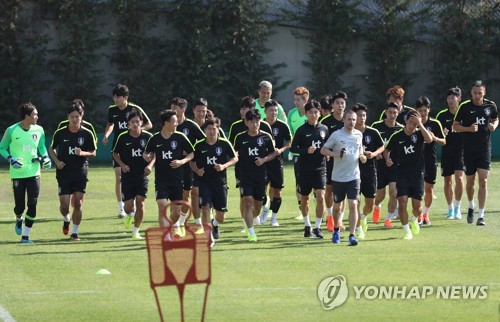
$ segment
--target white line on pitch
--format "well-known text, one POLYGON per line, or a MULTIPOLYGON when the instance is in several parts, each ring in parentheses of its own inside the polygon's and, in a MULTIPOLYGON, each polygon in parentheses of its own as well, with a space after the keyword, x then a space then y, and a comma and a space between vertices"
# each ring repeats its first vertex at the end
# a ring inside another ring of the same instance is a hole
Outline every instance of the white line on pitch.
POLYGON ((83 290, 84 291, 69 291, 51 292, 28 292, 24 294, 33 295, 38 295, 57 294, 88 294, 97 293, 96 291, 88 290, 87 291, 83 290))
POLYGON ((272 291, 291 290, 299 290, 314 289, 316 288, 308 287, 297 287, 293 288, 291 287, 287 288, 286 287, 282 288, 234 288, 231 290, 240 291, 272 291))
POLYGON ((10 314, 4 307, 0 305, 0 320, 6 322, 15 322, 15 320, 10 314))

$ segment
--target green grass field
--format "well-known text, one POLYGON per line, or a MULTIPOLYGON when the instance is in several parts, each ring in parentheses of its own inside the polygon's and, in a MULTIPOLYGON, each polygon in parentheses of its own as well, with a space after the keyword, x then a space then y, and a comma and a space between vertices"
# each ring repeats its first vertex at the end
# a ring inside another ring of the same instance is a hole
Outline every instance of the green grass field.
MULTIPOLYGON (((325 234, 325 240, 303 239, 303 222, 293 219, 299 214, 293 190, 293 169, 287 165, 285 194, 279 217, 280 227, 256 226, 259 242, 251 245, 240 232, 241 224, 238 205, 239 197, 236 189, 230 189, 228 220, 221 227, 221 236, 212 252, 212 283, 209 290, 206 321, 330 321, 334 320, 367 321, 498 321, 500 305, 499 243, 500 231, 500 182, 494 178, 500 176, 500 163, 495 163, 490 174, 486 219, 487 226, 468 225, 464 219, 449 221, 445 220, 446 208, 440 177, 435 189, 436 198, 431 211, 432 226, 422 228, 421 233, 410 241, 402 240, 403 232, 398 222, 391 231, 370 222, 367 237, 356 247, 347 247, 347 233, 342 233, 342 245, 334 246, 331 242, 331 234, 325 234), (488 287, 487 299, 436 299, 435 294, 424 299, 356 299, 353 286, 422 286, 484 285, 488 287), (323 309, 317 295, 317 287, 324 278, 344 274, 349 288, 349 296, 346 303, 332 310, 323 309)), ((118 218, 114 193, 114 176, 111 168, 100 168, 92 164, 84 207, 84 217, 80 230, 81 242, 71 242, 61 231, 62 220, 58 210, 57 187, 54 170, 43 173, 37 218, 31 237, 36 242, 32 246, 21 244, 14 230, 13 200, 10 180, 4 167, 0 172, 0 320, 10 314, 15 321, 152 321, 160 319, 150 285, 145 241, 133 241, 118 218), (112 275, 95 275, 102 268, 109 270, 112 275)), ((186 289, 186 308, 189 320, 197 320, 204 287, 193 286, 186 289)), ((178 320, 178 305, 175 288, 163 288, 161 292, 167 320, 178 320)), ((157 225, 153 183, 151 181, 143 230, 157 225)), ((230 171, 230 187, 234 187, 233 175, 230 171)), ((462 202, 465 211, 468 203, 462 202)))

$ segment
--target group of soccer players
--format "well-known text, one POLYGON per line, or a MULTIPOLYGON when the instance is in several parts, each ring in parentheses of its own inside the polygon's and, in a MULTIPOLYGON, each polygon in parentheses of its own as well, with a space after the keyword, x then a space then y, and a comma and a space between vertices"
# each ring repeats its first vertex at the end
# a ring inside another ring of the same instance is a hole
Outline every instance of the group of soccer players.
MULTIPOLYGON (((430 117, 431 102, 424 96, 419 98, 414 109, 403 104, 404 90, 398 85, 387 90, 387 107, 371 127, 366 124, 368 108, 359 102, 347 109, 347 95, 343 92, 323 96, 319 101, 309 98, 309 91, 302 86, 294 90, 294 108, 286 116, 283 107, 272 98, 272 83, 263 80, 258 86, 259 98, 245 97, 239 103, 240 119, 231 124, 227 140, 221 128, 221 122, 208 108, 207 100, 199 97, 193 106, 194 121, 185 116, 188 104, 184 98, 175 97, 160 115, 161 130, 153 135, 146 131, 154 125, 141 107, 128 101, 129 89, 119 83, 112 91, 114 103, 108 110, 107 124, 102 143, 106 144, 113 133, 112 151, 117 202, 126 229, 132 229, 132 238, 141 240, 140 229, 145 213, 145 201, 149 187, 148 175, 155 169, 155 192, 160 226, 172 226, 172 238, 182 238, 185 234, 185 221, 190 208, 199 234, 206 233, 204 227, 210 226, 213 241, 220 237, 220 224, 226 219, 228 193, 226 169, 234 165, 237 185, 240 192, 240 211, 248 241, 257 242, 257 236, 254 225, 266 224, 271 210, 270 226, 279 227, 278 214, 282 201, 281 193, 284 186, 284 155, 288 148, 294 164, 297 198, 304 227, 304 237, 322 239, 322 220, 327 211, 326 227, 331 232, 334 245, 341 243, 340 232, 344 230, 343 217, 346 205, 349 212, 349 230, 348 245, 354 246, 367 235, 367 216, 373 213, 373 223, 379 223, 382 202, 389 186, 387 214, 383 225, 391 229, 393 219, 399 217, 404 229, 404 239, 411 239, 420 232, 420 224, 431 224, 429 215, 437 173, 437 156, 435 144, 443 146, 441 166, 449 219, 461 219, 460 202, 462 197, 464 171, 466 176, 466 191, 469 202, 467 221, 473 224, 475 213, 474 192, 476 173, 478 177, 478 226, 485 225, 484 214, 491 157, 491 134, 498 125, 497 105, 485 98, 486 85, 479 80, 472 85, 471 99, 461 102, 462 91, 456 87, 447 91, 448 107, 437 114, 436 120, 430 117), (309 217, 311 191, 316 201, 314 227, 309 217), (412 217, 408 215, 407 206, 411 198, 412 217), (364 198, 364 207, 360 208, 362 194, 364 198)), ((84 120, 84 103, 76 98, 66 106, 68 118, 60 123, 47 152, 43 128, 37 125, 38 111, 32 103, 21 104, 18 109, 20 121, 7 129, 0 144, 0 153, 9 161, 14 193, 16 222, 15 230, 23 243, 32 243, 29 236, 35 217, 40 185, 40 168, 49 169, 53 161, 56 167, 61 214, 63 218, 62 232, 73 240, 79 240, 78 230, 82 219, 82 207, 88 176, 88 159, 96 155, 97 137, 93 126, 84 120)))

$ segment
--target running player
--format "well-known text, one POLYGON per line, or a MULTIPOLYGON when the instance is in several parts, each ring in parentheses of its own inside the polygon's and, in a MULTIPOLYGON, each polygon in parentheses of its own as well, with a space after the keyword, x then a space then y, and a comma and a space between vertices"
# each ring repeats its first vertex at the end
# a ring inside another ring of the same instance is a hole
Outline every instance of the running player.
POLYGON ((423 213, 419 219, 419 224, 429 225, 431 224, 429 216, 429 212, 433 199, 433 188, 436 181, 437 171, 437 154, 435 144, 436 143, 441 146, 446 145, 446 141, 440 122, 430 117, 430 100, 425 96, 421 96, 416 102, 416 109, 421 116, 423 125, 431 135, 432 142, 424 145, 424 160, 425 164, 424 169, 425 169, 424 176, 424 208, 423 213))
POLYGON ((325 210, 326 163, 325 157, 320 152, 321 148, 328 138, 328 128, 324 125, 319 123, 320 114, 321 107, 319 102, 315 100, 311 100, 305 106, 307 122, 298 128, 293 138, 290 151, 299 155, 300 160, 299 165, 299 192, 301 196, 300 206, 305 226, 304 229, 304 237, 309 238, 324 238, 320 228, 325 210), (311 233, 311 223, 309 217, 309 195, 314 188, 316 199, 316 208, 315 212, 316 216, 315 225, 311 233))
MULTIPOLYGON (((272 198, 270 204, 270 208, 272 212, 270 224, 273 227, 278 227, 277 215, 282 202, 281 191, 284 187, 284 161, 282 157, 283 153, 290 148, 291 140, 291 133, 288 125, 284 122, 277 119, 278 107, 278 102, 274 100, 271 100, 265 103, 266 121, 271 127, 276 149, 275 152, 276 158, 266 163, 267 171, 267 175, 269 182, 269 197, 272 198)), ((265 224, 267 220, 267 216, 268 212, 262 212, 260 220, 260 224, 265 224)))
POLYGON ((29 237, 37 212, 37 203, 40 190, 40 162, 44 169, 50 169, 51 163, 45 144, 45 136, 43 128, 36 124, 38 119, 38 112, 36 106, 29 102, 21 104, 18 108, 18 114, 21 121, 8 127, 0 143, 0 153, 10 164, 9 170, 13 188, 15 205, 14 210, 16 218, 15 231, 18 236, 22 234, 21 243, 33 244, 29 237), (24 209, 27 208, 26 214, 23 216, 24 209), (23 228, 23 219, 24 221, 24 231, 23 228))
MULTIPOLYGON (((374 223, 379 223, 381 204, 385 198, 387 185, 389 188, 388 210, 384 223, 385 228, 392 228, 392 218, 396 217, 397 207, 396 188, 397 168, 397 164, 395 164, 395 156, 392 156, 393 161, 393 165, 388 166, 382 156, 383 155, 376 156, 377 162, 377 190, 374 203, 375 205, 372 218, 374 223)), ((402 125, 396 122, 399 110, 397 104, 390 102, 385 110, 386 117, 382 120, 371 124, 374 129, 378 130, 385 144, 389 139, 393 133, 402 129, 402 125)))
MULTIPOLYGON (((108 145, 109 137, 112 132, 114 134, 113 141, 111 146, 114 147, 117 138, 120 133, 127 130, 127 116, 133 107, 138 110, 143 114, 144 120, 143 129, 148 130, 152 128, 152 123, 147 115, 142 108, 135 104, 128 101, 129 95, 129 90, 126 85, 118 84, 113 89, 112 93, 114 102, 115 104, 110 106, 108 110, 107 123, 102 142, 104 145, 108 145)), ((118 204, 119 210, 118 218, 124 218, 126 215, 124 209, 124 204, 122 200, 121 185, 121 169, 118 163, 113 158, 113 164, 115 175, 115 193, 118 204)))
MULTIPOLYGON (((295 135, 296 130, 307 121, 307 117, 305 114, 304 106, 309 100, 309 90, 304 87, 299 87, 294 90, 294 105, 296 106, 289 111, 287 120, 292 136, 295 135)), ((289 153, 289 155, 292 159, 294 166, 294 172, 296 187, 296 195, 300 213, 300 202, 301 198, 298 189, 298 181, 299 183, 298 175, 299 171, 298 170, 299 154, 289 153)), ((302 214, 295 218, 301 220, 302 220, 302 214)))
POLYGON ((478 79, 473 85, 471 91, 472 99, 463 102, 459 107, 454 120, 453 129, 458 132, 462 132, 463 136, 463 150, 466 179, 466 191, 469 202, 467 221, 470 225, 474 220, 474 191, 476 172, 478 176, 478 204, 479 208, 478 217, 476 224, 481 227, 485 225, 484 217, 485 207, 487 196, 487 180, 490 168, 491 158, 491 132, 495 131, 498 125, 498 111, 495 103, 485 98, 486 92, 486 84, 478 79))
POLYGON ((447 103, 448 107, 437 114, 436 119, 441 123, 446 139, 446 145, 442 146, 441 163, 441 174, 444 178, 444 190, 445 196, 448 206, 448 212, 447 219, 461 219, 461 212, 460 207, 464 186, 464 167, 463 150, 462 135, 452 129, 453 121, 461 99, 461 89, 457 87, 449 89, 447 93, 447 103), (455 176, 455 186, 453 189, 452 176, 455 176))
POLYGON ((212 220, 212 235, 214 240, 219 238, 220 234, 220 229, 219 224, 225 220, 225 215, 228 211, 227 206, 227 193, 228 191, 226 169, 236 163, 238 159, 232 146, 228 140, 219 136, 220 121, 217 117, 213 119, 207 119, 204 123, 206 138, 197 142, 194 147, 194 159, 190 162, 195 173, 198 177, 200 204, 202 208, 202 217, 204 225, 210 223, 210 211, 212 207, 215 209, 215 216, 212 220))
POLYGON ((113 157, 120 166, 122 171, 121 178, 124 209, 127 215, 124 219, 124 225, 125 229, 131 229, 133 220, 134 224, 132 235, 132 239, 143 239, 139 232, 143 220, 145 208, 145 200, 147 196, 149 179, 148 175, 151 173, 152 165, 147 163, 142 156, 147 143, 153 134, 142 130, 143 121, 144 119, 142 114, 139 110, 132 109, 128 115, 128 126, 129 130, 125 131, 120 134, 112 151, 113 157), (134 214, 134 203, 136 209, 134 214))
MULTIPOLYGON (((82 126, 86 127, 87 129, 91 130, 96 140, 96 147, 97 145, 97 134, 94 127, 91 123, 84 120, 82 120, 82 126)), ((57 129, 58 129, 64 126, 68 125, 69 121, 68 119, 61 121, 58 125, 57 129)), ((82 100, 80 99, 76 99, 72 102, 79 104, 84 108, 84 104, 82 100)))
MULTIPOLYGON (((190 141, 191 145, 194 145, 197 141, 205 138, 205 135, 197 123, 191 120, 185 116, 187 105, 187 100, 175 96, 170 102, 170 109, 176 112, 178 123, 176 130, 183 133, 190 141)), ((190 195, 193 185, 193 173, 188 162, 183 167, 183 175, 184 173, 183 199, 186 203, 190 201, 190 195)), ((200 214, 197 195, 191 197, 191 209, 195 222, 199 227, 197 233, 203 233, 203 229, 200 214), (192 201, 196 198, 196 201, 192 201)), ((184 226, 184 225, 189 207, 186 205, 182 205, 181 208, 180 220, 181 230, 184 226)))
MULTIPOLYGON (((261 119, 266 118, 264 106, 267 101, 271 99, 272 91, 272 84, 268 81, 264 80, 259 83, 259 87, 257 91, 259 97, 255 101, 256 105, 255 108, 261 115, 261 119)), ((282 106, 278 103, 278 119, 286 123, 287 121, 287 117, 282 106)))
POLYGON ((63 223, 62 230, 64 235, 69 234, 70 220, 74 223, 71 229, 70 239, 76 241, 80 240, 78 233, 82 218, 83 197, 85 193, 88 180, 88 158, 95 157, 97 148, 96 144, 96 140, 91 130, 81 125, 84 113, 84 107, 82 103, 77 101, 72 101, 67 106, 68 124, 58 129, 54 134, 49 152, 57 168, 56 175, 58 185, 60 208, 60 212, 63 217, 63 223), (70 218, 70 204, 71 196, 73 196, 73 211, 70 218))
POLYGON ((194 157, 193 148, 188 138, 181 132, 176 131, 177 123, 177 119, 176 112, 171 110, 164 110, 160 115, 162 127, 161 131, 154 134, 149 140, 143 155, 144 159, 149 163, 154 159, 155 173, 155 181, 156 199, 158 207, 158 220, 161 227, 170 227, 170 222, 165 219, 166 211, 169 199, 171 202, 170 219, 174 225, 174 237, 178 238, 184 235, 179 226, 180 206, 173 202, 182 200, 183 192, 183 165, 189 162, 194 157))
POLYGON ((238 154, 240 169, 239 175, 240 183, 240 191, 242 212, 242 216, 248 230, 248 240, 256 243, 257 239, 253 226, 254 218, 258 218, 260 213, 265 194, 267 179, 267 170, 265 164, 275 158, 275 148, 273 140, 270 134, 260 130, 260 113, 256 110, 249 110, 245 116, 245 123, 248 128, 248 130, 237 135, 234 144, 234 149, 238 154))
POLYGON ((364 206, 362 211, 359 211, 360 200, 358 203, 358 208, 359 218, 356 231, 356 237, 360 239, 364 239, 368 228, 367 223, 367 216, 373 212, 377 185, 377 165, 376 158, 381 155, 384 149, 384 143, 379 132, 375 129, 366 125, 366 121, 368 108, 364 105, 360 103, 356 103, 352 108, 357 117, 355 127, 355 129, 362 133, 362 140, 364 157, 360 157, 360 161, 359 165, 361 185, 360 186, 360 193, 364 196, 365 200, 364 206), (366 158, 365 162, 362 162, 364 158, 366 158))
POLYGON ((424 144, 432 142, 432 136, 423 125, 421 117, 416 110, 408 113, 405 128, 392 135, 386 144, 384 154, 384 158, 388 166, 392 166, 393 162, 398 162, 396 187, 399 206, 399 215, 405 232, 404 239, 412 239, 414 235, 418 235, 420 231, 418 223, 418 218, 422 211, 421 205, 424 192, 424 144), (407 207, 409 197, 411 199, 412 211, 413 215, 411 219, 411 231, 408 223, 409 221, 407 207), (394 160, 392 158, 393 154, 398 156, 394 160))
MULTIPOLYGON (((329 113, 320 120, 320 123, 326 125, 330 135, 344 126, 344 122, 343 118, 347 102, 347 94, 341 91, 331 96, 324 96, 320 101, 322 108, 322 112, 333 108, 333 112, 329 113)), ((332 178, 331 175, 334 162, 333 158, 330 158, 327 162, 327 178, 325 196, 325 201, 328 215, 327 216, 327 229, 332 233, 334 228, 333 219, 333 207, 334 203, 333 196, 332 178)), ((340 227, 343 231, 343 224, 342 224, 344 213, 344 208, 345 206, 342 202, 339 224, 342 226, 340 227)))
MULTIPOLYGON (((409 112, 414 110, 413 108, 405 105, 403 103, 405 91, 401 86, 395 85, 387 90, 386 94, 388 103, 395 103, 398 107, 398 111, 397 122, 404 125, 406 121, 407 115, 409 112)), ((379 121, 385 119, 387 116, 385 110, 381 113, 379 121)))
POLYGON ((351 246, 355 246, 359 243, 354 234, 358 220, 358 201, 360 189, 360 176, 359 161, 366 162, 367 158, 363 154, 363 148, 362 144, 363 134, 355 128, 357 116, 353 110, 349 110, 343 116, 343 127, 332 134, 321 149, 322 154, 331 158, 335 158, 332 174, 331 173, 334 199, 334 231, 332 237, 332 243, 336 244, 340 244, 340 214, 341 204, 347 196, 349 211, 349 223, 350 233, 348 243, 351 246))

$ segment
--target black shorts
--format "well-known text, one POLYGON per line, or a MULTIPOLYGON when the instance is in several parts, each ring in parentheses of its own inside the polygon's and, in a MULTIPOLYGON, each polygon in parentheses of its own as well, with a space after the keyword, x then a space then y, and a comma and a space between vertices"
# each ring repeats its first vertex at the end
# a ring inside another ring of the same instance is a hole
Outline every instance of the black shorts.
POLYGON ((396 183, 397 193, 397 197, 404 196, 415 199, 419 200, 423 200, 424 190, 424 183, 423 174, 417 176, 398 176, 396 183))
POLYGON ((227 184, 223 184, 221 183, 217 184, 213 184, 200 180, 199 191, 199 206, 211 206, 217 211, 223 212, 227 212, 227 203, 228 189, 227 184))
POLYGON ((182 166, 183 168, 183 189, 186 190, 191 190, 193 185, 193 173, 188 162, 182 166))
POLYGON ((195 187, 199 187, 200 185, 200 178, 197 174, 193 172, 193 177, 192 186, 195 187))
POLYGON ((462 152, 455 154, 443 153, 441 157, 441 176, 446 177, 453 175, 456 171, 464 171, 464 160, 462 152))
POLYGON ((434 184, 436 183, 437 169, 438 163, 437 165, 437 160, 431 160, 425 162, 424 171, 424 182, 428 183, 429 184, 434 184))
POLYGON ((267 164, 267 170, 268 182, 270 182, 270 186, 273 188, 280 189, 284 188, 284 170, 283 161, 277 158, 274 159, 267 164))
POLYGON ((350 200, 357 200, 359 196, 360 190, 360 180, 356 179, 348 182, 344 182, 332 181, 333 193, 334 202, 339 203, 345 200, 346 196, 350 200))
POLYGON ((74 174, 75 175, 69 176, 57 175, 58 189, 58 196, 65 195, 70 195, 76 192, 86 193, 86 186, 88 181, 87 172, 78 175, 74 174))
POLYGON ((377 190, 379 190, 384 188, 392 182, 396 182, 397 180, 397 167, 398 166, 394 165, 389 168, 385 164, 381 165, 377 162, 377 190))
POLYGON ((146 198, 148 190, 148 185, 149 181, 148 176, 131 177, 122 175, 121 179, 122 187, 122 200, 125 201, 133 199, 137 196, 141 196, 146 198))
POLYGON ((299 177, 298 191, 301 195, 305 196, 310 194, 313 189, 315 190, 318 189, 325 190, 327 180, 325 171, 320 171, 322 172, 301 173, 299 177))
POLYGON ((332 185, 332 174, 334 163, 334 159, 332 156, 326 163, 326 184, 331 185, 332 185))
POLYGON ((175 186, 169 185, 165 182, 160 182, 162 183, 155 183, 156 196, 156 200, 163 199, 168 199, 171 201, 179 201, 183 199, 183 189, 182 185, 179 185, 175 186))
POLYGON ((361 177, 360 192, 365 198, 375 198, 377 187, 377 185, 376 174, 374 174, 370 176, 365 176, 361 177))
POLYGON ((255 200, 262 201, 264 200, 266 193, 267 180, 255 180, 248 178, 241 178, 239 183, 240 195, 241 197, 248 196, 252 196, 255 200))
POLYGON ((478 151, 468 152, 464 150, 464 156, 465 174, 468 176, 476 174, 477 169, 481 169, 490 170, 491 156, 491 150, 487 149, 484 151, 478 151))

